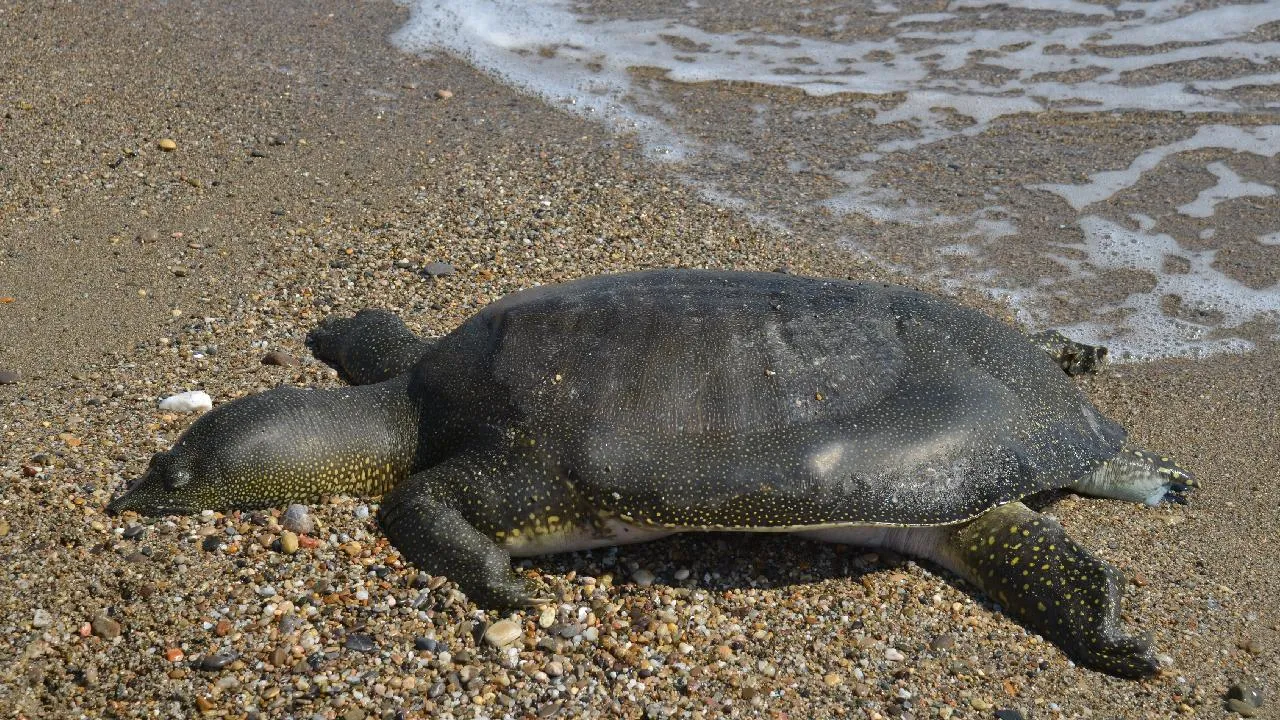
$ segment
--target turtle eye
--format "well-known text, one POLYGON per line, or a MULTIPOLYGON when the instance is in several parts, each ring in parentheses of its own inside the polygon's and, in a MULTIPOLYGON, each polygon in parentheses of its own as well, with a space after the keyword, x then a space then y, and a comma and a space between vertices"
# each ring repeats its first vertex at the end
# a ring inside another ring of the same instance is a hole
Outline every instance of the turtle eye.
POLYGON ((171 467, 164 474, 164 485, 167 490, 176 490, 190 483, 192 479, 192 474, 187 468, 179 467, 171 467))

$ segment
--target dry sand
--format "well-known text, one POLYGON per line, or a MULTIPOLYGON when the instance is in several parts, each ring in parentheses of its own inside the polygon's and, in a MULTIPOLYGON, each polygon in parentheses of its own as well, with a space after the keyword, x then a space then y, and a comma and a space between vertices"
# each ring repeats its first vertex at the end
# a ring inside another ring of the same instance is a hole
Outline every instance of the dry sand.
POLYGON ((1126 614, 1173 662, 1159 677, 1138 683, 1073 667, 1058 650, 995 611, 987 599, 932 565, 762 536, 688 537, 616 550, 539 559, 525 566, 573 605, 548 618, 524 613, 515 656, 475 640, 489 617, 398 559, 358 499, 338 499, 315 508, 320 527, 295 555, 279 551, 278 512, 137 522, 103 515, 104 503, 191 420, 157 411, 156 399, 180 390, 204 388, 220 402, 281 383, 335 385, 333 372, 309 359, 301 339, 322 316, 370 305, 394 308, 424 333, 442 334, 482 305, 514 289, 595 272, 657 266, 777 269, 856 279, 896 279, 809 239, 778 236, 711 206, 638 157, 628 142, 510 91, 457 62, 403 57, 383 41, 403 17, 386 3, 221 6, 133 3, 0 5, 0 370, 18 370, 22 381, 0 386, 0 712, 8 716, 445 717, 987 717, 1005 707, 1035 718, 1223 716, 1226 688, 1240 681, 1271 697, 1261 712, 1277 708, 1278 548, 1277 347, 1267 344, 1248 356, 1121 366, 1082 384, 1143 445, 1175 452, 1206 484, 1187 506, 1138 507, 1068 496, 1051 507, 1072 534, 1131 576, 1126 614), (267 350, 284 350, 302 361, 292 368, 259 364, 267 350), (457 273, 429 280, 419 270, 431 261, 450 262, 457 273), (657 576, 647 588, 632 580, 637 568, 657 576))

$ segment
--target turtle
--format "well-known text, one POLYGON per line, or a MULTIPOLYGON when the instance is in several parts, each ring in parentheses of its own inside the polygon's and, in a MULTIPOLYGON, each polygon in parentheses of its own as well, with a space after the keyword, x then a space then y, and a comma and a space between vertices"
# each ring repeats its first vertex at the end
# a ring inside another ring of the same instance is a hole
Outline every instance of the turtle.
POLYGON ((381 497, 378 522, 402 556, 425 572, 448 576, 478 606, 503 610, 542 603, 530 581, 512 571, 511 558, 647 541, 682 532, 768 532, 896 550, 935 563, 972 583, 1015 619, 1053 642, 1078 664, 1131 679, 1159 670, 1150 638, 1126 633, 1120 617, 1124 577, 1072 539, 1058 522, 1024 502, 1062 490, 1153 505, 1199 486, 1192 474, 1168 457, 1128 445, 1124 428, 1101 413, 1064 372, 1063 352, 1081 354, 1079 344, 1031 339, 1005 323, 941 297, 907 287, 773 273, 697 270, 650 270, 595 276, 516 292, 488 305, 439 340, 419 338, 393 313, 375 308, 324 320, 307 338, 316 357, 336 367, 350 385, 332 389, 277 388, 221 405, 197 419, 168 450, 154 454, 143 477, 109 504, 108 511, 158 515, 277 506, 343 492, 381 497))

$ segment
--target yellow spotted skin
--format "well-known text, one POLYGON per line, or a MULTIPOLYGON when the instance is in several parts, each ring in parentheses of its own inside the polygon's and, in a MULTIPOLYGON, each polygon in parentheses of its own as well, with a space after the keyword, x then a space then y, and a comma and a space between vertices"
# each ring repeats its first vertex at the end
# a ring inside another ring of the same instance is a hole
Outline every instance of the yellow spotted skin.
POLYGON ((277 505, 333 493, 384 494, 379 519, 392 542, 411 562, 432 573, 449 575, 475 602, 492 607, 529 604, 534 593, 511 571, 509 553, 592 547, 690 531, 792 532, 834 541, 882 544, 929 558, 970 578, 1008 610, 1084 664, 1129 677, 1153 671, 1148 644, 1119 634, 1119 576, 1066 537, 1059 526, 1020 505, 1021 498, 1059 488, 1147 502, 1190 483, 1171 462, 1125 447, 1125 430, 1101 414, 1041 349, 1011 328, 976 311, 906 288, 764 273, 649 271, 596 277, 516 293, 490 305, 439 341, 421 341, 388 311, 372 310, 326 321, 308 338, 317 357, 335 366, 356 387, 324 391, 281 388, 227 404, 199 419, 110 510, 156 514, 277 505))

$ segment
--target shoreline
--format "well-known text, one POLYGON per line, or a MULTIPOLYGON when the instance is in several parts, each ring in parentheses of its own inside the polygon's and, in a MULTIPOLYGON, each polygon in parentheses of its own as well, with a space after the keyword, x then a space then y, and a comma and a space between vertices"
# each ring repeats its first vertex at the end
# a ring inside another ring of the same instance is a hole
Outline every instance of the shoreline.
MULTIPOLYGON (((903 283, 831 245, 779 234, 707 203, 644 159, 630 141, 498 85, 459 61, 402 56, 385 41, 407 12, 389 3, 324 3, 305 10, 252 1, 218 14, 186 5, 5 8, 8 83, 4 94, 0 287, 0 368, 21 371, 21 383, 0 386, 3 437, 0 614, 12 631, 1 645, 0 706, 27 717, 169 714, 376 717, 402 706, 410 716, 603 715, 854 717, 990 717, 994 709, 1017 708, 1029 717, 1221 716, 1227 687, 1240 681, 1262 690, 1273 713, 1280 668, 1273 589, 1280 522, 1280 398, 1280 347, 1268 342, 1249 355, 1119 365, 1080 384, 1144 446, 1175 454, 1206 483, 1188 505, 1148 508, 1067 496, 1050 506, 1072 535, 1129 576, 1125 616, 1132 629, 1150 630, 1174 664, 1160 677, 1135 684, 1075 668, 1053 647, 994 610, 991 601, 934 566, 884 553, 750 536, 688 537, 520 563, 574 606, 553 625, 597 627, 597 642, 550 633, 536 613, 517 613, 524 635, 516 663, 472 637, 481 618, 446 585, 421 584, 352 497, 316 505, 316 544, 289 555, 279 550, 279 511, 146 521, 106 517, 105 501, 192 420, 157 410, 158 397, 203 388, 219 403, 278 384, 336 386, 333 371, 309 358, 302 339, 322 317, 371 305, 394 310, 422 334, 441 335, 484 304, 516 289, 592 273, 664 266, 760 269, 903 283), (264 353, 290 353, 296 366, 262 365, 264 353), (432 261, 451 264, 450 275, 423 276, 432 261), (650 588, 632 581, 637 568, 657 576, 650 588)), ((960 299, 1009 319, 1009 310, 973 292, 960 299)))

